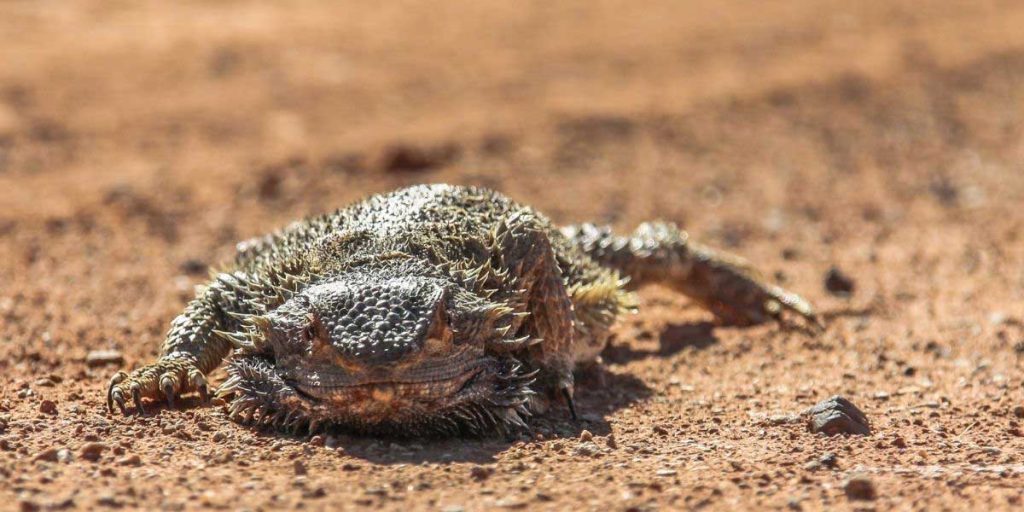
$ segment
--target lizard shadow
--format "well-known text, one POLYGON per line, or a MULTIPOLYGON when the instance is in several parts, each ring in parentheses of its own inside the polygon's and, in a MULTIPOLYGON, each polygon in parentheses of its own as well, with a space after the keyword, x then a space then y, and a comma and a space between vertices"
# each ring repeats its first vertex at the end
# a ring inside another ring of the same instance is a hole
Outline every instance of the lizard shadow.
POLYGON ((703 350, 720 342, 714 331, 718 325, 708 321, 700 321, 666 325, 659 335, 657 348, 647 349, 621 344, 612 343, 602 352, 602 356, 606 361, 619 364, 655 357, 667 357, 688 349, 695 350, 703 350))

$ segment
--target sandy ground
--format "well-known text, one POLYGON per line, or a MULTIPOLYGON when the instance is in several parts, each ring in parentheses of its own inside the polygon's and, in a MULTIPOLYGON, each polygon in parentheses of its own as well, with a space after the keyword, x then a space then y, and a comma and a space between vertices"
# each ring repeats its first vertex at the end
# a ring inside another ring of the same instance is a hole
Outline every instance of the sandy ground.
POLYGON ((1024 8, 1018 2, 802 1, 646 2, 473 2, 444 3, 328 2, 4 2, 0 7, 0 351, 0 509, 82 508, 249 509, 310 508, 605 510, 779 508, 800 510, 1020 508, 1024 483, 1024 296, 1024 8), (230 257, 235 242, 373 193, 422 181, 493 186, 563 222, 601 220, 624 230, 655 216, 678 222, 699 240, 746 255, 780 283, 809 297, 824 314, 829 327, 818 337, 768 326, 746 329, 716 326, 709 315, 663 289, 644 290, 642 313, 621 323, 602 369, 581 376, 579 423, 557 415, 536 420, 533 440, 400 441, 339 436, 312 440, 251 431, 226 420, 222 408, 185 401, 184 408, 131 419, 105 413, 102 392, 111 373, 151 361, 168 326, 212 266, 230 257), (779 418, 839 393, 863 408, 875 428, 871 436, 825 438, 779 418), (852 296, 834 296, 825 289, 825 273, 835 266, 856 282, 852 296), (844 490, 850 478, 869 481, 876 498, 853 501, 844 490), (123 363, 89 366, 86 355, 101 348, 123 353, 123 363))

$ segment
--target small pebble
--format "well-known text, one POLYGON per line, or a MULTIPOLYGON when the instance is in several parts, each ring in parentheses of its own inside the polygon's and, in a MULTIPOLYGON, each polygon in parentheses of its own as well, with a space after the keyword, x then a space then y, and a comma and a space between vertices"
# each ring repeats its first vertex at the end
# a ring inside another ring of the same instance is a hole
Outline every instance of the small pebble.
POLYGON ((44 400, 40 402, 39 410, 43 413, 50 415, 57 415, 58 412, 56 403, 51 400, 44 400))
POLYGON ((490 477, 494 473, 494 469, 490 467, 480 466, 473 466, 470 471, 470 475, 473 479, 478 480, 484 480, 490 477))
POLYGON ((860 501, 870 501, 876 499, 877 494, 874 482, 864 475, 853 475, 844 483, 844 490, 848 499, 860 501))
POLYGON ((119 464, 125 466, 139 466, 142 462, 140 457, 135 454, 126 456, 118 461, 119 464))
POLYGON ((97 499, 97 504, 105 507, 112 508, 120 508, 122 505, 113 494, 105 493, 100 495, 97 499))
POLYGON ((82 458, 94 462, 100 459, 102 452, 108 448, 105 444, 98 442, 89 442, 81 447, 80 454, 82 458))
POLYGON ((308 472, 307 468, 304 463, 300 460, 295 460, 293 464, 294 472, 297 475, 306 475, 308 472))
POLYGON ((319 486, 313 489, 304 491, 302 494, 303 498, 312 499, 322 498, 327 495, 325 488, 319 486))
POLYGON ((71 451, 65 448, 58 450, 57 455, 57 461, 64 463, 69 463, 73 461, 73 455, 71 451))
POLYGON ((495 502, 495 506, 499 508, 512 509, 516 509, 525 508, 529 505, 528 501, 521 498, 513 497, 507 497, 499 500, 495 502))
POLYGON ((96 350, 88 353, 86 357, 86 364, 91 367, 105 366, 111 364, 123 364, 124 360, 123 355, 120 351, 114 350, 96 350))
POLYGON ((58 459, 58 449, 53 447, 44 450, 35 455, 33 460, 38 461, 43 461, 56 462, 58 459))
POLYGON ((585 442, 591 441, 593 438, 593 434, 588 430, 585 429, 581 432, 579 437, 580 441, 585 442))
POLYGON ((823 466, 829 468, 833 468, 837 467, 838 463, 838 458, 836 454, 832 452, 827 452, 821 456, 819 460, 823 466))
POLYGON ((841 296, 848 296, 854 292, 855 288, 855 281, 836 267, 832 267, 826 274, 824 284, 827 291, 834 295, 841 296))
POLYGON ((601 451, 594 442, 583 442, 578 445, 573 452, 575 456, 580 457, 592 457, 601 451))

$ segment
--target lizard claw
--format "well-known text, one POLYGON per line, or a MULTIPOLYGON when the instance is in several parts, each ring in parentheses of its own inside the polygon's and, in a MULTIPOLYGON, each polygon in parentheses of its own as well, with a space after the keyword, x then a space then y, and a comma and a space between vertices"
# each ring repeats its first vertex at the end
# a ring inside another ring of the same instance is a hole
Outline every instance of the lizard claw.
POLYGON ((131 387, 133 401, 137 412, 140 415, 145 415, 145 410, 142 402, 141 387, 137 384, 133 384, 132 389, 131 387))
POLYGON ((794 294, 776 286, 769 286, 766 291, 773 297, 769 300, 777 304, 778 313, 774 315, 776 319, 781 321, 781 317, 783 310, 791 312, 795 314, 801 318, 814 328, 817 332, 821 332, 825 330, 825 326, 822 320, 815 312, 810 303, 798 295, 794 294))
POLYGON ((200 396, 202 403, 208 403, 210 399, 208 384, 203 374, 197 370, 191 373, 189 380, 193 389, 196 389, 200 396))
POLYGON ((173 377, 165 374, 161 379, 161 389, 166 399, 168 409, 173 409, 174 405, 176 389, 175 383, 173 377))
POLYGON ((125 398, 120 392, 116 392, 114 399, 114 401, 118 406, 121 412, 125 416, 129 416, 129 413, 125 405, 125 398))
POLYGON ((577 411, 574 400, 572 386, 562 387, 561 391, 562 395, 565 400, 570 412, 571 419, 574 421, 578 420, 578 416, 577 411))
POLYGON ((115 403, 124 415, 136 414, 141 415, 146 414, 144 399, 153 400, 165 400, 168 408, 173 408, 179 396, 188 391, 198 391, 204 401, 208 400, 208 387, 202 372, 188 359, 163 359, 155 363, 139 368, 130 373, 120 371, 111 378, 107 395, 107 408, 112 413, 115 403), (128 408, 129 395, 133 409, 128 408))
POLYGON ((128 378, 128 374, 123 371, 118 371, 110 380, 107 393, 107 406, 108 412, 113 413, 113 407, 115 400, 123 413, 126 412, 124 407, 123 398, 120 392, 115 393, 116 386, 128 378))

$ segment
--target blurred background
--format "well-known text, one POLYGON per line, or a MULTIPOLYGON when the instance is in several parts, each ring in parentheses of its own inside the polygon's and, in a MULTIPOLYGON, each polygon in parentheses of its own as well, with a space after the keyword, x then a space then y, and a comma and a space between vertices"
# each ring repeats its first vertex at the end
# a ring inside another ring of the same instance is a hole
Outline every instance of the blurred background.
MULTIPOLYGON (((995 373, 1017 379, 1024 329, 1018 321, 1024 287, 1024 3, 1006 0, 720 1, 417 2, 79 1, 0 1, 0 351, 6 399, 47 373, 65 376, 57 395, 99 414, 99 389, 115 368, 85 365, 90 350, 115 349, 127 368, 153 357, 168 325, 210 269, 231 257, 236 242, 380 191, 426 181, 494 187, 549 214, 557 222, 597 221, 628 231, 644 219, 661 218, 679 223, 700 240, 748 256, 774 280, 814 301, 837 326, 822 342, 788 345, 764 331, 709 330, 708 316, 673 294, 645 291, 646 314, 624 323, 618 342, 661 358, 609 357, 613 372, 637 376, 675 402, 619 417, 617 426, 669 418, 683 409, 699 419, 709 407, 665 381, 716 382, 716 392, 759 397, 764 407, 797 408, 811 397, 845 390, 854 398, 910 384, 956 397, 967 383, 995 373), (822 277, 834 267, 857 284, 853 293, 832 294, 822 277), (746 388, 759 378, 791 386, 776 395, 746 388), (657 346, 711 347, 672 355, 657 346), (772 346, 808 365, 789 367, 772 346)), ((969 426, 970 414, 943 416, 952 431, 971 430, 978 443, 1006 443, 991 431, 969 426)), ((968 411, 1008 388, 990 381, 963 404, 968 411)), ((747 399, 717 404, 745 422, 747 399)), ((34 401, 0 405, 36 416, 34 401)), ((39 446, 61 435, 40 428, 39 446)), ((866 449, 864 462, 889 457, 866 449)), ((756 449, 784 453, 771 442, 756 449)))
POLYGON ((166 204, 188 212, 189 200, 204 205, 203 219, 235 217, 239 202, 295 214, 335 207, 351 197, 413 181, 455 181, 504 187, 524 198, 556 194, 564 200, 586 193, 587 200, 566 209, 588 217, 653 214, 701 217, 707 206, 781 207, 794 187, 828 187, 799 201, 842 200, 843 182, 864 172, 894 194, 919 177, 932 181, 985 180, 963 175, 1004 164, 991 159, 1018 150, 1024 8, 1012 1, 864 1, 735 1, 721 2, 558 2, 324 2, 4 2, 0 10, 0 198, 7 216, 29 213, 71 216, 83 203, 128 185, 137 193, 176 198, 166 204))
MULTIPOLYGON (((103 245, 154 248, 171 267, 202 256, 204 266, 228 257, 235 241, 272 229, 302 215, 330 210, 367 194, 419 182, 448 182, 496 187, 543 210, 560 222, 595 220, 627 228, 651 216, 676 221, 715 243, 733 248, 771 236, 802 245, 872 221, 891 227, 908 222, 978 222, 964 212, 1021 200, 1022 115, 1024 111, 1024 6, 1008 1, 840 1, 616 2, 473 2, 119 2, 3 2, 0 17, 0 232, 21 242, 4 246, 9 263, 58 250, 35 225, 63 231, 75 226, 104 227, 103 245)), ((93 261, 112 248, 91 250, 93 261)))

